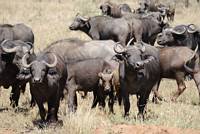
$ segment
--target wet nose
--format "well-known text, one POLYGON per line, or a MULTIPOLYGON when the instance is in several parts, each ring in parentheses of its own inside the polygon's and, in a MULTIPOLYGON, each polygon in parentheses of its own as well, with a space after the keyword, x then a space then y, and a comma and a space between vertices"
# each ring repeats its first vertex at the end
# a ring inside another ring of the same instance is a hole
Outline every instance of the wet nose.
POLYGON ((143 62, 136 62, 135 65, 135 69, 138 69, 143 68, 144 65, 143 62))
POLYGON ((33 82, 36 83, 40 83, 41 81, 42 80, 38 77, 34 78, 33 82))
POLYGON ((70 25, 69 28, 71 31, 73 29, 73 25, 70 25))
POLYGON ((110 91, 111 90, 110 86, 106 85, 108 86, 105 86, 105 91, 110 91))

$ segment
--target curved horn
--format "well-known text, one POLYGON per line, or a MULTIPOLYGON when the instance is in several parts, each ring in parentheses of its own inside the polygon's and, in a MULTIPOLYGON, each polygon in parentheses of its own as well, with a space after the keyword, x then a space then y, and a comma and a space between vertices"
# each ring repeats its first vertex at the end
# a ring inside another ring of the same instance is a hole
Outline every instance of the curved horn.
POLYGON ((198 45, 197 45, 194 52, 190 58, 189 57, 189 61, 188 59, 184 64, 184 68, 190 73, 196 73, 197 71, 193 69, 188 66, 187 67, 187 62, 191 61, 194 57, 195 59, 195 56, 198 50, 198 45))
POLYGON ((31 42, 25 42, 25 44, 28 44, 32 49, 33 47, 33 43, 31 42))
POLYGON ((129 47, 134 38, 131 38, 127 44, 126 46, 128 47, 128 45, 129 47))
POLYGON ((88 21, 90 19, 79 15, 79 18, 84 21, 88 21))
POLYGON ((57 58, 55 54, 53 53, 52 53, 54 57, 54 62, 51 64, 50 64, 45 61, 42 61, 50 68, 55 67, 58 61, 57 62, 57 58))
POLYGON ((32 62, 29 64, 27 64, 27 59, 26 58, 28 54, 26 53, 22 58, 22 66, 26 68, 30 68, 30 66, 34 63, 32 62))
POLYGON ((172 32, 179 35, 184 34, 186 31, 185 25, 183 28, 184 30, 180 32, 179 32, 175 30, 174 29, 174 28, 171 29, 171 33, 172 32))
POLYGON ((30 54, 34 53, 34 46, 32 42, 24 42, 30 46, 29 52, 32 53, 30 54))
POLYGON ((3 45, 8 41, 10 40, 4 40, 1 44, 1 46, 3 50, 4 51, 8 53, 11 53, 16 51, 19 47, 20 46, 16 46, 12 48, 7 48, 3 45))
POLYGON ((197 29, 196 25, 192 24, 189 24, 187 27, 188 34, 189 33, 194 33, 198 30, 197 29))
POLYGON ((118 42, 114 45, 114 49, 115 53, 120 54, 124 53, 126 50, 126 48, 122 47, 120 43, 118 42), (116 47, 119 47, 120 46, 120 50, 116 47))

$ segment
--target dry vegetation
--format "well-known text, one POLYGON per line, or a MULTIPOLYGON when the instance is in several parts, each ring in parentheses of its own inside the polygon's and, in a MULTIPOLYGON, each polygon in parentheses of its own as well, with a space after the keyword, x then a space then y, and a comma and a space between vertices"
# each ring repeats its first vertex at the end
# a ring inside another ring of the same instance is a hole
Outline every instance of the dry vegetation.
MULTIPOLYGON (((141 122, 135 119, 137 112, 135 96, 131 97, 131 111, 129 120, 125 120, 122 116, 123 109, 116 105, 115 108, 115 115, 108 115, 108 109, 101 111, 97 108, 92 110, 90 108, 92 101, 92 95, 90 95, 84 100, 79 97, 78 101, 79 105, 76 113, 71 115, 66 114, 66 102, 62 101, 59 113, 59 117, 63 122, 63 127, 38 129, 38 127, 33 125, 33 121, 39 119, 38 108, 36 107, 32 109, 29 108, 29 104, 30 98, 28 89, 25 94, 20 97, 20 104, 19 108, 13 109, 9 106, 9 96, 10 90, 2 89, 0 95, 0 134, 3 133, 53 133, 65 133, 72 134, 81 133, 86 134, 94 132, 95 128, 100 127, 108 127, 114 124, 139 124, 168 126, 172 127, 200 129, 200 108, 198 104, 198 93, 193 81, 186 82, 187 86, 187 89, 179 98, 177 103, 170 102, 170 97, 173 91, 177 89, 175 81, 167 80, 163 80, 161 83, 160 92, 165 98, 168 101, 161 104, 155 105, 150 102, 148 103, 147 114, 147 120, 141 122)), ((9 23, 13 24, 18 23, 24 23, 32 27, 35 35, 35 41, 36 51, 41 50, 54 41, 65 38, 73 37, 77 37, 85 40, 89 39, 86 35, 80 32, 71 32, 68 28, 73 18, 78 12, 83 15, 92 16, 100 14, 98 8, 101 0, 0 0, 0 23, 9 23)), ((196 4, 196 0, 191 1, 190 8, 185 9, 182 2, 177 0, 179 2, 177 5, 177 13, 175 17, 175 22, 171 25, 193 23, 199 25, 200 23, 200 5, 196 4)), ((137 7, 137 0, 118 0, 119 3, 124 2, 129 4, 133 8, 137 7)), ((109 129, 106 133, 113 133, 109 129)))

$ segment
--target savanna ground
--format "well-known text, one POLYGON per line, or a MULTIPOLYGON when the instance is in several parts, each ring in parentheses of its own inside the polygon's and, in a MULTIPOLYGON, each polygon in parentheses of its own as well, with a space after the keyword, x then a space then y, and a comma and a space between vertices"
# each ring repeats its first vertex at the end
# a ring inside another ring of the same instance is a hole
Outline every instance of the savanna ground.
MULTIPOLYGON (((1 89, 0 98, 0 134, 29 133, 59 133, 74 134, 81 133, 85 134, 92 133, 137 133, 150 133, 148 134, 161 133, 165 134, 172 133, 200 133, 200 108, 198 104, 198 94, 197 89, 193 81, 186 82, 187 88, 185 92, 180 97, 176 103, 170 101, 170 98, 173 92, 177 90, 176 82, 171 80, 162 80, 160 88, 160 92, 167 101, 159 104, 148 103, 146 119, 144 122, 139 121, 135 118, 137 114, 136 99, 135 95, 131 97, 131 102, 130 119, 128 120, 124 119, 122 115, 124 109, 115 104, 115 115, 109 114, 107 109, 104 111, 99 110, 98 108, 91 110, 90 107, 93 99, 91 93, 84 101, 79 95, 78 102, 79 106, 77 112, 71 115, 66 114, 66 101, 61 102, 61 105, 59 111, 59 119, 63 120, 63 126, 54 128, 55 127, 40 129, 32 123, 35 120, 40 119, 37 106, 32 109, 29 108, 30 97, 28 89, 24 95, 21 95, 19 107, 13 110, 9 105, 9 97, 10 89, 1 89)), ((0 0, 0 23, 8 23, 13 24, 20 23, 24 23, 31 27, 35 35, 35 43, 36 51, 42 50, 49 44, 54 41, 65 38, 76 37, 86 40, 90 39, 84 34, 80 32, 71 32, 68 28, 74 17, 78 12, 83 15, 91 16, 100 15, 99 4, 104 1, 96 0, 0 0)), ((199 25, 200 25, 200 4, 198 5, 195 0, 190 1, 190 6, 188 9, 184 8, 184 4, 181 0, 177 0, 175 20, 172 25, 193 23, 199 25)), ((138 6, 137 0, 120 0, 116 3, 128 3, 133 8, 139 7, 138 6)))

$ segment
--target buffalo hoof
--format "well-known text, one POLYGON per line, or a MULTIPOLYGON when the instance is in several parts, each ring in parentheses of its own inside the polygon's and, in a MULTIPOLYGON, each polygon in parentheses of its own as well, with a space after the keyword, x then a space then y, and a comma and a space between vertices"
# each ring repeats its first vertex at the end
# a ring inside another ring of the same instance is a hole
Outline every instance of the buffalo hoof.
POLYGON ((129 115, 124 115, 124 119, 128 121, 130 121, 131 120, 129 115))
POLYGON ((142 121, 144 121, 144 114, 140 113, 138 113, 137 118, 137 120, 142 121))
POLYGON ((39 129, 43 129, 47 127, 48 125, 46 121, 40 120, 35 120, 34 122, 33 120, 33 125, 39 128, 39 129))
POLYGON ((15 108, 19 105, 14 101, 11 101, 10 106, 14 108, 15 108))
POLYGON ((35 107, 36 103, 35 100, 33 103, 31 100, 30 106, 31 108, 35 107))
POLYGON ((59 127, 63 126, 63 121, 61 120, 54 121, 56 120, 52 121, 47 121, 48 128, 49 127, 54 127, 52 128, 59 127))
POLYGON ((173 102, 177 102, 177 98, 176 97, 172 97, 171 100, 173 102))

